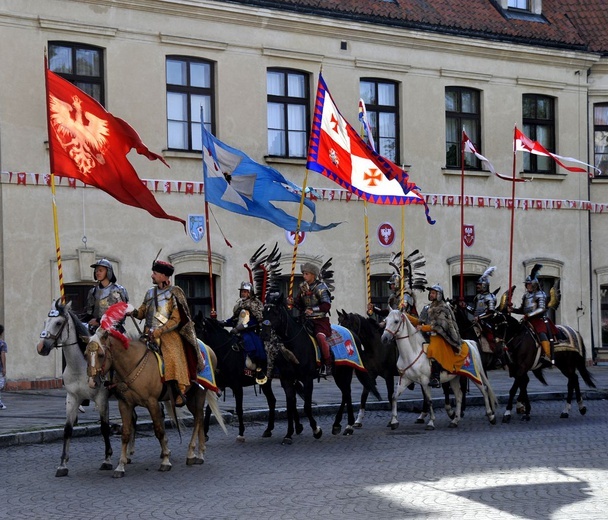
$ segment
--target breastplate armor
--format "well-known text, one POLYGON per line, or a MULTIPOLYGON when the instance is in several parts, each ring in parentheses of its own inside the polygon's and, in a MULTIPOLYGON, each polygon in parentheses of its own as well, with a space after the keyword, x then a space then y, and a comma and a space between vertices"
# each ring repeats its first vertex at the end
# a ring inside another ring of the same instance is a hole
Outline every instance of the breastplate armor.
POLYGON ((475 301, 474 316, 481 316, 487 313, 487 312, 495 310, 495 296, 491 293, 486 293, 484 294, 480 294, 476 296, 475 301))
POLYGON ((311 286, 305 283, 303 283, 300 287, 303 302, 305 308, 312 308, 314 313, 307 317, 316 318, 325 316, 325 313, 313 308, 318 306, 322 303, 331 303, 331 296, 327 287, 324 283, 318 281, 311 286))
POLYGON ((522 305, 522 310, 524 314, 530 315, 534 315, 541 314, 545 311, 546 307, 546 294, 542 291, 537 291, 535 292, 526 292, 523 298, 522 305))
POLYGON ((146 297, 147 308, 146 311, 146 328, 156 328, 165 324, 168 320, 173 309, 173 295, 170 287, 161 290, 154 287, 148 290, 146 297), (156 302, 155 299, 155 291, 156 293, 156 302))
POLYGON ((106 287, 96 287, 94 293, 94 301, 93 314, 95 318, 99 320, 111 305, 122 301, 126 301, 125 295, 123 295, 123 288, 114 284, 111 284, 106 287))

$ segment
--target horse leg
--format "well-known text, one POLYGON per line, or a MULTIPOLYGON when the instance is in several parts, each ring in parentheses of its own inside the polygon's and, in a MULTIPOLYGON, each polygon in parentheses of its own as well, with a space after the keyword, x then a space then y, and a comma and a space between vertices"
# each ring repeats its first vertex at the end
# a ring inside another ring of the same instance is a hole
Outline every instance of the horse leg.
POLYGON ((524 406, 524 412, 522 416, 522 421, 530 421, 531 404, 528 395, 527 388, 529 381, 529 377, 527 373, 522 376, 520 398, 524 406))
POLYGON ((511 387, 509 391, 509 396, 508 401, 506 407, 505 413, 503 414, 502 423, 509 423, 511 419, 511 413, 516 394, 519 388, 519 383, 517 378, 515 378, 511 387))
POLYGON ((261 437, 267 438, 272 436, 272 432, 274 428, 275 422, 276 398, 273 392, 271 384, 270 378, 261 388, 266 398, 269 409, 268 423, 266 428, 261 437))
POLYGON ((345 428, 344 435, 352 435, 354 432, 353 425, 355 420, 352 399, 351 385, 352 381, 353 369, 348 369, 341 367, 337 367, 334 372, 334 379, 341 392, 341 403, 332 428, 332 434, 335 435, 339 434, 341 430, 341 425, 340 423, 345 407, 347 412, 347 427, 345 428))
POLYGON ((118 403, 122 421, 121 446, 121 453, 117 467, 114 469, 113 478, 120 478, 124 477, 125 471, 125 466, 128 462, 128 446, 130 441, 133 428, 133 409, 134 407, 128 404, 121 398, 118 403))
POLYGON ((430 406, 429 402, 426 397, 426 396, 423 390, 422 392, 422 396, 423 400, 422 410, 420 414, 416 419, 414 424, 424 424, 429 414, 430 406))
MULTIPOLYGON (((395 382, 394 377, 391 372, 391 374, 385 376, 386 387, 387 389, 387 396, 389 401, 394 393, 395 387, 395 382)), ((391 425, 390 419, 388 423, 387 422, 387 427, 388 427, 392 426, 391 425)))
MULTIPOLYGON (((450 395, 450 391, 452 387, 452 383, 451 382, 442 383, 442 388, 444 396, 444 407, 447 414, 450 419, 453 420, 455 416, 455 411, 452 409, 450 395)), ((455 400, 456 403, 456 394, 454 394, 455 400)))
POLYGON ((466 397, 468 390, 468 378, 461 376, 459 379, 460 388, 462 393, 461 417, 461 418, 465 416, 464 415, 466 408, 466 397))
POLYGON ((297 407, 295 389, 291 382, 281 379, 281 385, 284 390, 286 399, 287 419, 287 426, 288 424, 287 432, 282 441, 282 445, 291 445, 293 441, 292 437, 294 432, 294 413, 297 413, 297 407))
POLYGON ((367 400, 369 393, 369 391, 364 387, 361 394, 359 410, 354 425, 355 428, 361 428, 363 425, 363 421, 365 414, 365 408, 367 400))
POLYGON ((206 441, 210 440, 208 434, 210 426, 211 410, 209 406, 206 406, 205 410, 204 419, 204 433, 206 441))
POLYGON ((188 398, 187 406, 193 417, 193 430, 190 442, 188 448, 186 463, 188 466, 193 465, 200 465, 204 463, 205 442, 204 427, 204 414, 205 408, 206 390, 202 390, 196 386, 190 389, 191 394, 188 398))
POLYGON ((55 476, 58 477, 63 477, 68 475, 68 468, 67 464, 69 460, 69 452, 70 444, 73 433, 73 426, 77 423, 78 409, 80 402, 75 396, 68 393, 66 396, 66 421, 64 427, 63 442, 63 446, 60 464, 57 469, 55 476))
POLYGON ((425 384, 421 384, 422 391, 428 403, 429 410, 428 411, 430 418, 426 425, 425 429, 430 431, 435 429, 434 420, 435 422, 435 415, 432 402, 432 398, 430 388, 425 384))
POLYGON ((305 398, 304 403, 304 411, 306 416, 308 417, 310 426, 313 431, 313 437, 316 439, 320 439, 322 435, 322 429, 318 426, 316 421, 313 415, 312 408, 312 402, 313 382, 312 378, 304 383, 304 394, 305 398))
MULTIPOLYGON (((133 408, 132 413, 132 426, 133 424, 131 436, 128 446, 127 451, 128 449, 128 455, 130 456, 134 455, 135 451, 135 438, 137 423, 138 416, 135 408, 133 408)), ((130 464, 132 459, 128 456, 127 462, 130 464)))
POLYGON ((332 435, 338 435, 341 431, 341 420, 344 410, 346 403, 344 395, 342 395, 341 402, 340 404, 332 425, 332 435))
MULTIPOLYGON (((449 428, 456 428, 458 424, 461 417, 461 410, 463 397, 463 393, 461 387, 460 377, 454 377, 449 383, 455 398, 455 410, 450 418, 452 419, 449 425, 449 428)), ((448 407, 446 404, 446 411, 448 411, 448 407)))
POLYGON ((232 388, 234 393, 236 406, 235 405, 239 428, 238 434, 236 438, 237 442, 245 442, 244 432, 245 430, 243 414, 243 386, 237 386, 232 388))
POLYGON ((399 377, 399 382, 393 394, 391 399, 392 407, 391 413, 390 428, 393 430, 397 429, 399 425, 398 416, 397 418, 398 399, 402 392, 413 382, 403 376, 399 377))
POLYGON ((107 397, 106 395, 101 396, 100 396, 95 399, 96 406, 98 407, 100 418, 100 427, 102 436, 104 441, 105 451, 105 455, 104 460, 99 469, 102 470, 109 470, 113 469, 111 461, 111 457, 113 453, 110 442, 111 429, 109 421, 109 407, 107 397))

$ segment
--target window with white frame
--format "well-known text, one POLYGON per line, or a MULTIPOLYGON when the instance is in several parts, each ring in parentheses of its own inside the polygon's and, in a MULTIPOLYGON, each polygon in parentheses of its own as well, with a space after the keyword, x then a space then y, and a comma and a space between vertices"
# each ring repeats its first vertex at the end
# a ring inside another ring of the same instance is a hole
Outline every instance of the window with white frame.
POLYGON ((197 58, 177 56, 167 56, 166 63, 167 113, 167 126, 168 148, 173 150, 194 151, 202 151, 201 107, 205 126, 210 132, 214 133, 213 72, 214 67, 212 62, 197 58))
POLYGON ((271 156, 291 158, 305 158, 307 154, 310 98, 309 73, 287 69, 271 68, 267 70, 267 119, 268 141, 268 154, 271 156))

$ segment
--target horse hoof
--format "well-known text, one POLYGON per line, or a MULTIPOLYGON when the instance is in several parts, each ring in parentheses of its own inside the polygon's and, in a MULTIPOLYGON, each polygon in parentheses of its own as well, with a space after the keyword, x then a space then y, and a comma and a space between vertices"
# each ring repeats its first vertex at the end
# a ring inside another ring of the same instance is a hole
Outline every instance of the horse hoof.
POLYGON ((240 443, 244 443, 245 441, 245 437, 241 435, 238 435, 236 439, 237 442, 240 443))
POLYGON ((341 426, 337 425, 339 426, 333 426, 332 429, 332 435, 338 435, 341 431, 341 426))
POLYGON ((530 420, 530 415, 528 414, 524 414, 521 419, 523 421, 529 422, 530 420))
POLYGON ((354 430, 352 426, 347 426, 345 429, 344 433, 343 431, 343 436, 350 436, 354 434, 354 430))
POLYGON ((267 429, 263 432, 262 437, 265 438, 270 438, 272 435, 272 431, 267 429))
POLYGON ((314 439, 320 439, 322 437, 322 433, 323 433, 321 428, 318 428, 313 434, 314 439))
POLYGON ((127 458, 127 464, 131 464, 132 463, 132 459, 131 458, 127 458))
POLYGON ((418 418, 415 420, 415 424, 424 424, 424 419, 420 418, 418 418))
POLYGON ((448 427, 454 429, 452 428, 456 428, 458 427, 458 423, 450 422, 448 426, 448 427))
POLYGON ((209 440, 209 436, 207 435, 205 435, 205 442, 208 442, 209 440))
POLYGON ((288 446, 292 445, 293 441, 291 437, 284 437, 281 444, 284 445, 288 445, 288 446))
POLYGON ((359 422, 355 422, 353 426, 355 428, 362 428, 363 424, 359 422))
POLYGON ((396 430, 399 426, 399 422, 394 422, 396 423, 391 423, 390 426, 391 430, 396 430))
POLYGON ((583 407, 579 409, 579 411, 581 415, 585 415, 587 411, 586 407, 584 405, 583 407))
POLYGON ((561 419, 565 419, 569 418, 569 414, 565 412, 562 412, 560 416, 561 419))
POLYGON ((112 478, 122 478, 125 476, 125 472, 123 471, 114 471, 112 478))
POLYGON ((196 463, 196 458, 194 457, 188 457, 186 461, 186 465, 189 466, 195 465, 196 463))
POLYGON ((295 427, 295 431, 297 435, 299 435, 303 432, 304 428, 302 424, 297 424, 295 427))
POLYGON ((496 425, 497 423, 496 416, 493 416, 489 421, 491 425, 496 425))
POLYGON ((113 468, 112 464, 107 462, 103 462, 99 469, 102 470, 112 470, 113 468))
POLYGON ((58 468, 56 472, 56 477, 61 477, 68 476, 68 468, 58 468))
MULTIPOLYGON (((432 425, 428 425, 424 428, 426 429, 424 430, 431 431, 435 430, 435 427, 432 425)), ((452 424, 451 422, 450 425, 452 424)))
POLYGON ((505 415, 504 417, 503 415, 502 422, 503 424, 507 424, 510 423, 511 419, 511 415, 505 415))
POLYGON ((172 466, 169 464, 161 464, 160 468, 159 466, 159 471, 162 472, 167 472, 171 470, 172 466))
POLYGON ((456 416, 455 412, 448 412, 448 414, 447 414, 450 420, 453 420, 456 416))

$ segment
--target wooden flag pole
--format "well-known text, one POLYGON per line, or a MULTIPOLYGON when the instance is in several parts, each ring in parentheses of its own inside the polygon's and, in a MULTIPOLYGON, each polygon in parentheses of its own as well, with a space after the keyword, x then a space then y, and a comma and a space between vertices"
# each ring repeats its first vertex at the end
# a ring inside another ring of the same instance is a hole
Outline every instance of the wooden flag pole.
POLYGON ((47 131, 49 143, 49 161, 51 174, 50 175, 50 181, 52 196, 52 206, 56 254, 58 273, 61 302, 65 304, 65 290, 63 278, 63 273, 59 231, 56 198, 54 167, 54 157, 53 148, 51 140, 51 134, 52 130, 51 126, 49 108, 49 96, 48 77, 47 73, 48 69, 48 61, 45 47, 44 58, 45 86, 46 97, 47 125, 47 131))
POLYGON ((288 297, 293 298, 293 290, 297 257, 297 253, 299 241, 300 228, 304 204, 308 173, 308 169, 306 169, 301 195, 298 216, 296 231, 294 238, 294 243, 292 259, 291 272, 289 282, 288 293, 288 297))
POLYGON ((365 243, 365 258, 366 278, 368 307, 372 303, 371 288, 371 274, 370 255, 369 232, 369 226, 367 208, 367 201, 364 201, 364 221, 365 243))
POLYGON ((464 209, 465 205, 464 196, 464 186, 465 182, 464 177, 464 163, 465 165, 464 156, 465 152, 464 139, 464 127, 461 136, 461 199, 460 232, 460 277, 459 300, 464 302, 464 209))
POLYGON ((513 259, 514 228, 515 200, 515 189, 516 183, 515 179, 516 167, 516 133, 517 127, 515 126, 514 130, 512 172, 512 188, 511 203, 510 236, 509 266, 509 277, 507 301, 507 305, 510 305, 512 301, 512 281, 513 259))

